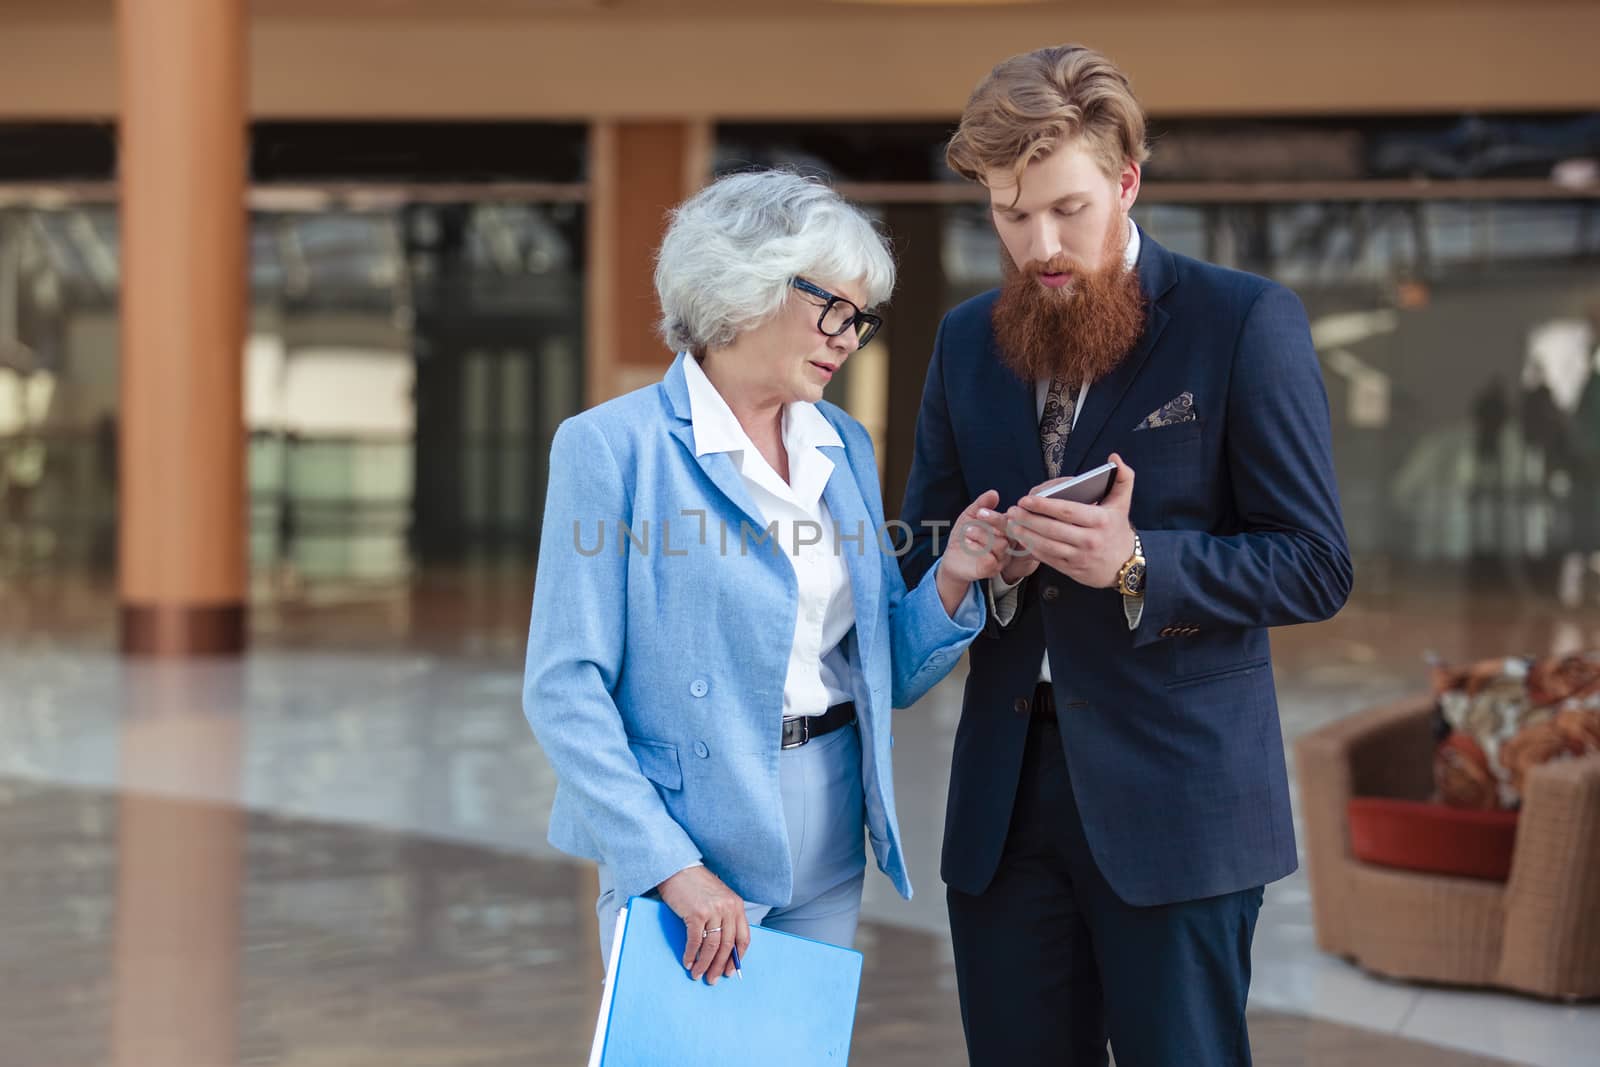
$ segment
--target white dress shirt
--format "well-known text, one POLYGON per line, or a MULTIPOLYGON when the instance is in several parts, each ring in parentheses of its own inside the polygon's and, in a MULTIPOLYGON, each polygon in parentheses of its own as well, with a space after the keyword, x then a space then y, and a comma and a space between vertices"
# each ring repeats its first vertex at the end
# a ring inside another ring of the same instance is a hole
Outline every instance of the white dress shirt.
MULTIPOLYGON (((1008 584, 1000 576, 989 579, 993 613, 1000 625, 1009 625, 1016 613, 1020 597, 1019 590, 1022 583, 1008 584)), ((1132 270, 1137 263, 1141 241, 1138 227, 1130 222, 1129 235, 1124 257, 1125 269, 1132 270)), ((1036 403, 1036 418, 1041 421, 1051 382, 1048 378, 1037 381, 1035 385, 1036 403)), ((1136 629, 1143 610, 1143 598, 1126 598, 1129 629, 1136 629)), ((1084 408, 1091 384, 1082 382, 1073 414, 1073 428, 1084 408)), ((1047 650, 1042 660, 1039 677, 1040 682, 1052 682, 1047 650)))
POLYGON ((822 715, 830 706, 851 700, 849 661, 841 642, 855 623, 855 609, 846 560, 837 549, 835 524, 821 493, 835 468, 832 460, 818 450, 821 446, 843 447, 841 437, 814 404, 798 400, 783 407, 782 441, 789 458, 790 480, 786 483, 764 458, 693 355, 684 359, 696 455, 728 452, 765 523, 776 527, 774 539, 795 570, 798 588, 797 616, 783 692, 783 717, 822 715))

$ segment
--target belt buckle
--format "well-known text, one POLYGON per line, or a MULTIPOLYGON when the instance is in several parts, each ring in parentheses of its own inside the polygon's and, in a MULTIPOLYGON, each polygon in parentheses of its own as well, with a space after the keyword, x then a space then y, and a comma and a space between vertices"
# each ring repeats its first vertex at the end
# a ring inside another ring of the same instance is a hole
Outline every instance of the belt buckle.
POLYGON ((780 750, 788 750, 802 746, 810 740, 809 717, 801 716, 784 722, 785 727, 790 722, 798 722, 800 735, 798 740, 792 743, 780 742, 780 750))

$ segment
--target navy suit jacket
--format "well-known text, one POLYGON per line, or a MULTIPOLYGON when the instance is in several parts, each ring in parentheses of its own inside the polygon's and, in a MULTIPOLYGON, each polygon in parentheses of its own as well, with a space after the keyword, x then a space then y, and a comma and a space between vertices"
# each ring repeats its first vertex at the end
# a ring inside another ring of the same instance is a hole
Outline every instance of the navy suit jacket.
MULTIPOLYGON (((992 618, 971 648, 971 667, 954 746, 942 865, 946 884, 966 893, 981 893, 995 874, 1006 836, 1028 727, 1027 704, 1047 649, 1069 771, 1088 842, 1107 881, 1127 903, 1143 906, 1203 898, 1264 884, 1294 871, 1297 862, 1267 628, 1330 618, 1348 598, 1353 576, 1333 472, 1327 399, 1303 306, 1292 292, 1274 282, 1176 255, 1144 236, 1138 266, 1148 310, 1144 333, 1123 364, 1092 386, 1069 440, 1064 473, 1085 471, 1117 451, 1137 473, 1130 514, 1147 558, 1147 599, 1140 625, 1130 632, 1118 591, 1087 588, 1042 565, 1026 583, 1017 615, 1003 629, 992 618), (1147 418, 1187 392, 1193 399, 1194 420, 1141 429, 1147 418)), ((1034 386, 1001 365, 993 342, 993 291, 952 309, 941 324, 919 414, 915 454, 902 515, 917 534, 901 568, 912 586, 935 559, 931 523, 953 520, 976 495, 993 487, 1006 508, 1046 477, 1039 441, 1034 386)))

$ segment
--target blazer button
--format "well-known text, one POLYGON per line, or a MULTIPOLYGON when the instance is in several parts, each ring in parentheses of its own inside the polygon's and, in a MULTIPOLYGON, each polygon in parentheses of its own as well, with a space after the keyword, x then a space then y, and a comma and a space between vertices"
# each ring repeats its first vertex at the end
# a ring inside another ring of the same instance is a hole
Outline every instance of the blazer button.
POLYGON ((1025 697, 1020 697, 1015 700, 1013 707, 1015 712, 1019 715, 1028 715, 1031 710, 1031 703, 1029 699, 1025 697))
POLYGON ((1057 600, 1060 594, 1058 586, 1050 585, 1043 590, 1042 596, 1045 601, 1050 602, 1057 600))
POLYGON ((708 746, 703 742, 696 742, 694 749, 695 753, 698 757, 703 759, 708 758, 709 754, 708 746))
POLYGON ((1169 638, 1175 635, 1172 627, 1165 627, 1160 631, 1158 636, 1165 638, 1169 638))
POLYGON ((696 698, 702 698, 706 696, 709 690, 708 683, 703 679, 695 679, 690 685, 689 690, 692 696, 696 698))

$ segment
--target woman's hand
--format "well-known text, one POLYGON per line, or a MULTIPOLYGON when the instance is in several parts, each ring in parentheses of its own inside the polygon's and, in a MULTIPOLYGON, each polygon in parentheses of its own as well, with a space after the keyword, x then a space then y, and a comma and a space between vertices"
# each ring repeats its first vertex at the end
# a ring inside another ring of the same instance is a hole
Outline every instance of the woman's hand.
POLYGON ((941 599, 949 615, 953 618, 972 582, 987 579, 1001 573, 1002 569, 1012 558, 1006 533, 1006 517, 994 511, 999 499, 997 491, 987 490, 965 509, 952 526, 949 543, 940 558, 937 578, 941 599))
POLYGON ((683 963, 695 980, 705 977, 711 986, 721 977, 731 977, 736 972, 730 955, 736 945, 741 957, 747 952, 750 941, 750 930, 743 900, 704 866, 694 866, 679 872, 661 883, 657 888, 663 902, 684 921, 687 929, 687 941, 683 963))

